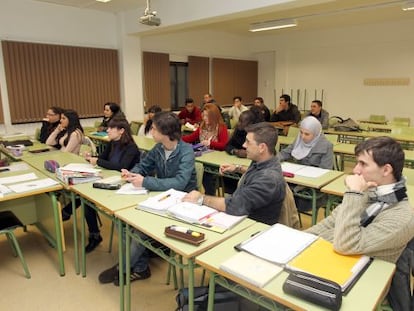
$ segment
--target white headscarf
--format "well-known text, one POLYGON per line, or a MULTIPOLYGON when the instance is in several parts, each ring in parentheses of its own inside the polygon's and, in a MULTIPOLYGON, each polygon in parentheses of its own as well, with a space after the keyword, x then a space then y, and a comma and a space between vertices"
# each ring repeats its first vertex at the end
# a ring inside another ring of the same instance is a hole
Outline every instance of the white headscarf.
POLYGON ((294 146, 291 154, 295 159, 300 160, 306 157, 310 152, 313 147, 317 142, 321 136, 322 131, 322 127, 320 122, 316 118, 312 116, 308 116, 302 120, 300 124, 300 128, 308 131, 312 133, 314 137, 310 142, 306 143, 303 140, 300 133, 298 135, 294 143, 294 146))

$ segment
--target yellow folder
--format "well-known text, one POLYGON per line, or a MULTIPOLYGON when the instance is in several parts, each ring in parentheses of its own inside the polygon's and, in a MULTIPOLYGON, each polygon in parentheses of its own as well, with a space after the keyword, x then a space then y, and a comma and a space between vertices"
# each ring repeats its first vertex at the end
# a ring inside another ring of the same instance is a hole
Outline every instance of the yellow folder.
POLYGON ((370 261, 369 256, 359 255, 341 255, 334 250, 332 243, 322 239, 318 239, 301 253, 288 263, 287 267, 290 269, 303 271, 335 282, 341 286, 344 292, 352 282, 364 269, 370 261))

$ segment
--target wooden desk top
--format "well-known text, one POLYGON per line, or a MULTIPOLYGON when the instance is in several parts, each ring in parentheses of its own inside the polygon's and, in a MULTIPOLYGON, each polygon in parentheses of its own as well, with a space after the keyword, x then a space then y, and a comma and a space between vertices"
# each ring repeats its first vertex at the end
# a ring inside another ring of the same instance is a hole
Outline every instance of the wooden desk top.
POLYGON ((199 157, 194 158, 196 161, 204 164, 219 167, 222 163, 238 164, 246 166, 250 166, 251 160, 246 158, 240 158, 233 155, 229 155, 227 152, 223 151, 214 151, 216 150, 209 152, 205 153, 199 157))
MULTIPOLYGON (((103 189, 93 188, 92 183, 84 183, 71 186, 71 190, 94 204, 98 207, 106 212, 107 214, 112 215, 117 211, 127 208, 136 207, 140 201, 141 202, 145 200, 152 195, 158 194, 155 192, 151 192, 150 194, 142 195, 132 195, 117 194, 115 190, 107 190, 103 189)), ((106 173, 113 173, 112 177, 120 172, 106 170, 106 173)))
POLYGON ((223 233, 219 233, 191 225, 187 223, 147 212, 132 207, 115 212, 115 216, 119 218, 124 222, 151 237, 186 258, 191 258, 196 256, 227 239, 237 233, 255 224, 256 222, 247 218, 237 225, 223 233), (192 230, 204 233, 206 238, 206 240, 197 246, 168 237, 164 233, 165 227, 169 226, 174 224, 190 228, 192 230))
POLYGON ((316 178, 308 177, 304 177, 296 175, 293 177, 285 177, 286 182, 293 184, 307 187, 316 189, 320 189, 324 186, 328 184, 338 178, 344 174, 345 173, 341 171, 329 170, 330 171, 321 176, 316 178))
MULTIPOLYGON (((37 195, 43 193, 54 191, 62 190, 62 184, 57 184, 55 185, 37 189, 30 191, 18 193, 13 192, 5 194, 4 196, 0 197, 0 202, 8 201, 10 200, 37 195)), ((0 173, 0 178, 16 176, 24 174, 34 173, 39 179, 47 178, 48 177, 41 172, 27 165, 27 169, 15 171, 6 171, 0 173)), ((12 185, 13 183, 9 184, 12 185)))
POLYGON ((146 151, 148 151, 152 149, 156 144, 156 143, 153 138, 149 138, 149 137, 133 135, 133 138, 139 149, 146 151))
MULTIPOLYGON (((289 273, 284 271, 262 288, 257 287, 231 274, 224 272, 219 268, 221 263, 235 254, 234 245, 246 240, 253 234, 268 227, 263 224, 257 223, 254 225, 244 230, 204 253, 196 257, 196 263, 209 270, 225 277, 257 293, 262 296, 269 298, 295 310, 325 310, 318 306, 292 296, 285 294, 282 289, 283 284, 289 273)), ((374 260, 370 266, 361 277, 351 290, 343 299, 341 310, 373 310, 383 296, 386 288, 391 281, 392 276, 394 272, 395 265, 381 260, 374 260)))
MULTIPOLYGON (((321 187, 321 192, 325 193, 342 197, 344 194, 346 190, 345 181, 346 176, 349 174, 345 174, 328 184, 322 188, 321 187)), ((403 175, 406 176, 407 180, 406 188, 407 188, 407 194, 410 202, 414 207, 414 180, 408 180, 411 177, 404 171, 409 170, 414 177, 414 170, 412 169, 404 169, 403 171, 403 175)))

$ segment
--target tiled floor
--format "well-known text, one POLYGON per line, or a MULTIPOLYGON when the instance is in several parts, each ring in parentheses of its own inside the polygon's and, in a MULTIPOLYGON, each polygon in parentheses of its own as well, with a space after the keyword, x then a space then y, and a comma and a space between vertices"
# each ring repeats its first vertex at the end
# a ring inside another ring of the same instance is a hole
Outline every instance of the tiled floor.
MULTIPOLYGON (((28 226, 28 233, 20 229, 17 230, 18 239, 30 270, 32 278, 26 280, 19 259, 13 257, 7 241, 4 236, 0 236, 0 306, 1 310, 15 311, 20 310, 43 311, 47 310, 60 311, 73 310, 86 311, 91 310, 108 311, 119 310, 119 288, 111 284, 102 285, 98 281, 99 273, 117 262, 117 241, 115 236, 113 253, 108 253, 108 234, 110 227, 108 220, 102 217, 103 224, 102 231, 104 241, 95 251, 87 255, 87 278, 75 274, 72 232, 72 221, 64 222, 64 230, 66 238, 65 266, 67 274, 63 277, 59 277, 56 252, 33 226, 28 226)), ((166 285, 167 265, 164 261, 155 257, 151 262, 152 278, 132 284, 132 310, 141 311, 154 311, 175 310, 176 306, 175 297, 177 292, 172 285, 166 285)), ((245 305, 242 310, 257 310, 256 306, 245 305)), ((305 227, 309 226, 310 217, 304 216, 303 219, 305 227)), ((197 284, 199 284, 199 272, 196 277, 197 284)))

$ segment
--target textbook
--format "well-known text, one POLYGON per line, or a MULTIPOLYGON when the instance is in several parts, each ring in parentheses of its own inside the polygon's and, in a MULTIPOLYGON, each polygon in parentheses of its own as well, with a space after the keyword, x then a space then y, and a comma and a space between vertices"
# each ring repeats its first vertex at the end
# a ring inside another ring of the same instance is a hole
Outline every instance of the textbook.
POLYGON ((234 216, 216 210, 207 206, 188 202, 183 202, 182 198, 188 193, 171 189, 170 189, 169 190, 152 197, 138 204, 138 208, 150 212, 162 215, 169 216, 179 219, 192 224, 199 225, 207 229, 218 232, 222 232, 233 227, 235 225, 247 217, 246 215, 240 216, 234 216))
POLYGON ((286 265, 286 269, 303 271, 338 283, 341 287, 343 293, 348 292, 352 286, 362 274, 369 265, 372 260, 368 256, 362 255, 343 255, 336 252, 333 247, 333 244, 323 239, 319 239, 312 244, 286 265))
POLYGON ((248 282, 258 287, 263 287, 281 272, 284 271, 282 267, 257 257, 246 252, 241 251, 234 255, 220 265, 220 269, 248 282))
POLYGON ((306 232, 291 228, 287 226, 277 223, 268 229, 257 234, 236 246, 236 249, 241 250, 279 265, 283 266, 295 257, 311 244, 317 240, 317 236, 306 232))
POLYGON ((102 178, 99 169, 95 169, 91 164, 81 163, 73 163, 56 169, 56 177, 65 183, 69 185, 74 185, 82 183, 90 182, 98 180, 102 178))

